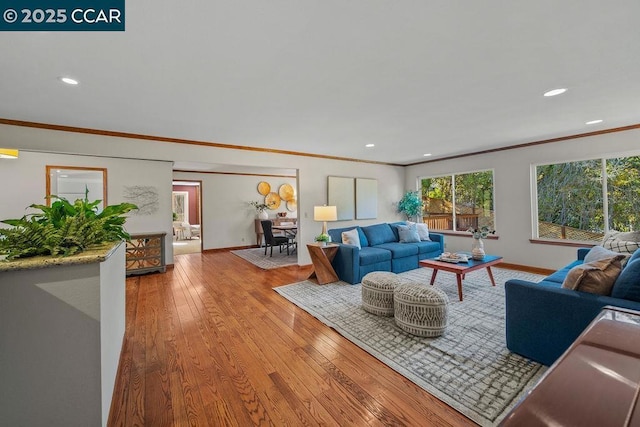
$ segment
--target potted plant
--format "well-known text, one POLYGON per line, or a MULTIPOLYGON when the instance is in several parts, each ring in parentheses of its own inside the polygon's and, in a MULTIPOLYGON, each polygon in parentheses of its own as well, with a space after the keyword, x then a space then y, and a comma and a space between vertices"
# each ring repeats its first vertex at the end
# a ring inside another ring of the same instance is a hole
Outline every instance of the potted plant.
POLYGON ((107 206, 99 214, 96 209, 101 200, 89 202, 87 198, 88 191, 85 191, 85 198, 76 200, 73 204, 64 198, 53 196, 49 198, 56 200, 49 206, 33 204, 28 207, 40 210, 39 212, 28 214, 19 219, 8 219, 0 222, 14 227, 0 229, 0 254, 5 254, 8 260, 42 255, 59 256, 67 256, 77 254, 92 246, 96 246, 104 243, 130 239, 130 235, 125 231, 124 226, 126 219, 123 215, 134 209, 138 209, 136 205, 129 203, 107 206))
POLYGON ((417 219, 417 222, 422 222, 420 216, 422 215, 423 207, 423 202, 420 195, 419 191, 407 191, 402 198, 398 203, 398 212, 406 214, 408 220, 417 219))
POLYGON ((262 203, 258 201, 253 201, 249 203, 249 204, 255 208, 258 218, 264 220, 268 219, 268 213, 265 211, 271 207, 268 204, 262 203))
POLYGON ((330 235, 323 233, 317 236, 316 236, 314 240, 317 242, 323 244, 321 245, 325 245, 331 241, 330 235))

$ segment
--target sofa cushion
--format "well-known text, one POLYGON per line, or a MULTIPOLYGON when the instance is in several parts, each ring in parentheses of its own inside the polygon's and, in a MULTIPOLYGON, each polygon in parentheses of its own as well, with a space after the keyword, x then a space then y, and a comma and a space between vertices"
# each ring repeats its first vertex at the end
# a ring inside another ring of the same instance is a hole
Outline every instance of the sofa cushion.
POLYGON ((395 235, 389 223, 382 223, 361 228, 364 233, 370 246, 375 246, 383 243, 392 242, 397 242, 395 235))
POLYGON ((361 247, 358 230, 357 229, 353 229, 351 230, 342 232, 341 235, 342 239, 342 243, 356 246, 360 249, 362 248, 361 247))
POLYGON ((434 252, 440 250, 440 245, 438 242, 428 241, 420 241, 422 242, 410 243, 410 245, 415 245, 418 249, 418 253, 421 254, 434 252))
POLYGON ((637 251, 633 255, 638 255, 629 260, 627 264, 614 283, 611 295, 612 297, 625 299, 640 302, 640 251, 637 251))
POLYGON ((420 242, 420 235, 418 234, 418 230, 416 224, 408 225, 407 226, 399 225, 397 227, 399 235, 399 243, 413 243, 420 242))
POLYGON ((391 251, 383 249, 363 246, 360 252, 360 257, 359 261, 360 265, 368 265, 386 261, 390 261, 392 257, 391 251))
POLYGON ((583 263, 583 260, 577 260, 557 271, 552 274, 543 280, 549 282, 554 282, 559 284, 563 283, 569 271, 574 267, 583 263))
POLYGON ((418 253, 418 247, 413 244, 407 244, 395 242, 388 242, 390 243, 385 243, 375 246, 375 248, 384 249, 390 251, 393 259, 400 258, 417 255, 418 253))
POLYGON ((623 255, 618 255, 611 257, 598 260, 576 266, 569 271, 562 285, 563 288, 581 291, 601 295, 610 295, 613 286, 622 268, 621 261, 624 257, 623 255))

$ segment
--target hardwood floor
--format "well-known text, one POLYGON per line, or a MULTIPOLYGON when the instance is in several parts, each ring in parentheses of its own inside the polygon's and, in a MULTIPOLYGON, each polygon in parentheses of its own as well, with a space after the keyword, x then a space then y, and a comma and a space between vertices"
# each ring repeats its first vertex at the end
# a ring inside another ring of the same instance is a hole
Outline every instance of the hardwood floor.
POLYGON ((177 255, 174 269, 163 273, 127 278, 127 323, 123 351, 109 421, 109 426, 249 426, 253 425, 292 426, 308 425, 445 426, 470 426, 474 423, 427 393, 273 291, 272 287, 304 280, 310 274, 310 267, 288 267, 271 270, 261 270, 229 252, 177 255))

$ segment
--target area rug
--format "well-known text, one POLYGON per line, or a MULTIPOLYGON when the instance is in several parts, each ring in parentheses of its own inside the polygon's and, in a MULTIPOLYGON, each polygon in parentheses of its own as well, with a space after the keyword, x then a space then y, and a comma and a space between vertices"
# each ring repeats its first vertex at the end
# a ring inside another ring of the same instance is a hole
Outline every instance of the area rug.
POLYGON ((264 255, 264 248, 256 248, 230 251, 232 253, 240 257, 262 269, 266 270, 293 265, 297 265, 297 254, 293 253, 287 256, 286 248, 281 254, 276 246, 273 251, 273 256, 269 257, 271 248, 267 249, 267 256, 264 255))
MULTIPOLYGON (((495 426, 545 371, 545 367, 508 351, 505 341, 504 281, 513 278, 536 281, 542 280, 540 276, 509 270, 492 268, 497 286, 491 286, 485 269, 467 274, 463 283, 464 301, 459 302, 455 275, 439 271, 435 285, 446 293, 450 301, 447 328, 443 336, 435 338, 421 338, 405 333, 396 326, 392 317, 380 317, 361 310, 361 286, 339 282, 321 286, 309 281, 278 287, 274 290, 425 390, 482 426, 495 426)), ((421 282, 428 286, 432 269, 421 268, 400 274, 405 278, 421 282)))

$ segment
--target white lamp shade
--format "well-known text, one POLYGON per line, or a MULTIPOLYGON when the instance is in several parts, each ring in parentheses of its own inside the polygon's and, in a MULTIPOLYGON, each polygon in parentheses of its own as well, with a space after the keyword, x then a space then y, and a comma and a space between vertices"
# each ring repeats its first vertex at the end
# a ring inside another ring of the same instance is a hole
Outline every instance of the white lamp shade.
POLYGON ((337 206, 314 206, 314 221, 337 221, 337 206))
POLYGON ((10 159, 14 159, 18 158, 19 151, 15 149, 12 149, 0 148, 0 158, 10 159))

